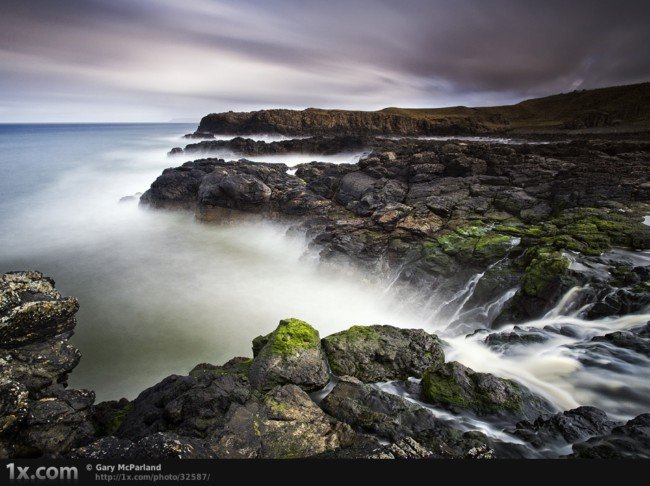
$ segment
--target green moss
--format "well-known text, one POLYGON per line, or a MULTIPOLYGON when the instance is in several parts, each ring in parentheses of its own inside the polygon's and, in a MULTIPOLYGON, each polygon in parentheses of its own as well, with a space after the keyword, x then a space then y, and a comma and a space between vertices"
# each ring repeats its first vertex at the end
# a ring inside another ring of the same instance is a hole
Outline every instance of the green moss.
POLYGON ((437 243, 444 253, 448 255, 455 255, 464 250, 473 249, 475 239, 466 237, 454 232, 450 232, 437 238, 437 243))
POLYGON ((281 321, 278 327, 272 334, 269 340, 270 344, 271 354, 278 356, 290 356, 301 350, 316 348, 319 344, 319 334, 312 326, 305 322, 294 318, 290 318, 281 321))
POLYGON ((271 398, 267 397, 266 397, 264 401, 265 405, 270 408, 270 409, 276 413, 281 414, 285 414, 287 410, 287 408, 286 404, 277 401, 271 398))
POLYGON ((528 229, 524 226, 517 226, 509 225, 501 224, 503 225, 498 225, 494 227, 494 231, 500 233, 513 236, 524 236, 528 229))
POLYGON ((347 341, 364 340, 374 340, 378 339, 379 335, 375 329, 371 326, 356 325, 349 328, 348 330, 337 333, 331 337, 335 340, 339 339, 347 341))
POLYGON ((532 252, 532 257, 529 264, 525 269, 521 281, 521 285, 524 292, 530 296, 538 296, 551 284, 568 270, 569 265, 569 261, 561 255, 561 253, 548 248, 535 248, 532 252))
POLYGON ((470 404, 459 385, 454 380, 453 376, 440 371, 439 367, 433 367, 428 369, 423 373, 422 380, 422 388, 425 398, 434 403, 440 403, 461 408, 468 408, 470 404))
POLYGON ((459 227, 455 229, 455 233, 463 237, 479 237, 485 235, 490 229, 486 226, 482 226, 472 225, 470 226, 465 226, 459 227))
POLYGON ((443 275, 450 275, 455 272, 457 265, 456 261, 453 257, 446 254, 440 246, 437 241, 425 241, 422 245, 422 254, 424 262, 432 272, 443 275))
POLYGON ((259 418, 256 414, 253 419, 253 429, 255 436, 260 437, 262 436, 261 431, 259 423, 259 418))
POLYGON ((474 372, 468 369, 464 372, 454 368, 458 364, 448 363, 441 367, 432 367, 426 370, 422 377, 422 389, 425 398, 432 403, 451 407, 471 410, 479 414, 489 414, 520 410, 523 404, 521 387, 516 383, 510 380, 493 377, 490 386, 481 383, 488 375, 474 372), (494 380, 497 380, 505 393, 494 393, 494 380), (459 380, 466 384, 464 388, 455 380, 459 380))
POLYGON ((473 253, 476 258, 485 262, 491 262, 503 257, 507 254, 511 247, 511 236, 504 235, 496 233, 488 233, 476 242, 473 253))

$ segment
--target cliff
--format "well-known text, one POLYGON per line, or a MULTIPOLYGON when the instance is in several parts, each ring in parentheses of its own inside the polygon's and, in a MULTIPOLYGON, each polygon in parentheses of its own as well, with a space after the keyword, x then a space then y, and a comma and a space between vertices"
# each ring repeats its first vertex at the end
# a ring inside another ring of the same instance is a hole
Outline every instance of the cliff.
POLYGON ((196 134, 234 134, 277 133, 289 135, 333 135, 337 134, 422 136, 427 135, 453 135, 511 131, 519 132, 544 131, 591 130, 595 129, 611 131, 630 130, 634 131, 650 129, 650 83, 579 91, 523 101, 515 105, 473 108, 462 106, 430 109, 388 108, 378 111, 329 110, 310 108, 300 111, 296 110, 278 109, 244 112, 213 113, 202 118, 196 134))

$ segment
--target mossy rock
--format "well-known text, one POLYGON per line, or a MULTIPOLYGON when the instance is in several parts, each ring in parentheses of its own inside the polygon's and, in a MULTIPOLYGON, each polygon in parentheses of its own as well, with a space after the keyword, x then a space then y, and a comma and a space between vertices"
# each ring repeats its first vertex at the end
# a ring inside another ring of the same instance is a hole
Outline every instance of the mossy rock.
POLYGON ((315 348, 319 346, 320 339, 319 334, 310 324, 298 319, 291 318, 281 321, 277 329, 270 336, 268 342, 270 343, 272 354, 276 356, 290 356, 303 350, 315 348))
POLYGON ((492 232, 478 239, 475 245, 473 253, 474 257, 478 260, 487 263, 489 263, 504 257, 508 252, 510 250, 512 238, 509 236, 492 232))
POLYGON ((442 364, 444 360, 442 344, 436 336, 428 333, 421 329, 405 329, 383 325, 354 326, 347 330, 325 337, 322 341, 332 372, 339 376, 351 376, 368 383, 387 381, 419 376, 428 367, 442 364))
POLYGON ((422 377, 422 392, 424 399, 430 403, 447 408, 453 411, 470 411, 480 416, 493 416, 510 417, 520 419, 533 419, 542 414, 553 411, 552 405, 544 399, 534 394, 529 390, 515 381, 497 377, 487 373, 478 373, 457 362, 450 362, 440 366, 435 366, 426 370, 422 377))
POLYGON ((315 391, 325 386, 329 380, 326 361, 321 346, 319 333, 309 324, 299 319, 289 318, 281 321, 275 331, 263 339, 257 338, 257 346, 262 345, 250 366, 249 375, 249 380, 254 387, 263 390, 269 390, 277 385, 294 384, 307 391, 315 391))
POLYGON ((521 286, 524 293, 529 296, 540 297, 548 291, 550 287, 555 286, 559 283, 560 279, 567 271, 569 267, 569 260, 562 256, 561 252, 546 248, 534 248, 528 256, 530 262, 525 269, 521 281, 521 286))

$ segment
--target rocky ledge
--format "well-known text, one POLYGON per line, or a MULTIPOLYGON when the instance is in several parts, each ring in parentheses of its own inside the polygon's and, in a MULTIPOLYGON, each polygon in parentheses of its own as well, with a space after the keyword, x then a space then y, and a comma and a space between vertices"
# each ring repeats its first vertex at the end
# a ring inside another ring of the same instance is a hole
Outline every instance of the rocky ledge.
MULTIPOLYGON (((370 152, 353 164, 313 162, 297 166, 293 175, 285 164, 252 163, 244 159, 231 162, 214 158, 200 159, 163 172, 141 199, 141 204, 155 208, 190 208, 203 222, 263 218, 287 221, 306 233, 323 261, 351 263, 396 282, 451 298, 475 275, 483 274, 466 306, 491 309, 489 315, 478 316, 484 328, 506 322, 515 323, 544 315, 570 288, 590 283, 590 291, 582 305, 590 304, 589 318, 635 312, 649 304, 647 267, 639 266, 633 258, 608 258, 609 252, 616 247, 634 251, 650 249, 650 228, 642 222, 650 210, 650 181, 646 163, 650 157, 650 142, 580 141, 537 145, 403 139, 362 138, 370 152), (605 272, 583 272, 576 268, 605 268, 605 272), (514 288, 517 294, 500 303, 500 299, 514 288)), ((298 144, 297 140, 268 144, 245 139, 210 141, 251 153, 276 153, 298 144)), ((325 138, 298 141, 300 146, 327 147, 325 138)), ((332 147, 344 147, 360 143, 357 136, 346 142, 339 136, 332 147)))
POLYGON ((418 329, 402 329, 389 326, 358 326, 321 339, 317 330, 299 319, 284 319, 272 333, 252 340, 253 358, 237 357, 222 365, 199 364, 186 376, 171 375, 134 398, 95 404, 92 391, 68 389, 66 379, 81 357, 68 340, 75 326, 76 299, 61 297, 50 279, 37 272, 14 272, 0 276, 0 389, 0 458, 55 457, 107 459, 155 458, 474 458, 551 456, 572 443, 575 457, 650 457, 648 415, 642 415, 622 425, 612 421, 601 411, 587 407, 560 413, 546 400, 517 382, 474 371, 454 362, 445 362, 442 342, 435 336, 418 329), (450 413, 509 424, 506 431, 519 441, 497 440, 469 427, 465 421, 450 419, 450 413), (385 382, 402 393, 388 393, 385 382))

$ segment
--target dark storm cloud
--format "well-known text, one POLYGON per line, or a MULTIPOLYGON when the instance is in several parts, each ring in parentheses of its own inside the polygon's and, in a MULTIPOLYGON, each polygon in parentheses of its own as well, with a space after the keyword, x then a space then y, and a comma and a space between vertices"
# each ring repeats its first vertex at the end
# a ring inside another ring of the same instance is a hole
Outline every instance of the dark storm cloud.
POLYGON ((459 104, 493 104, 573 89, 638 82, 650 79, 650 58, 645 51, 650 42, 650 10, 644 1, 410 0, 253 1, 173 0, 64 0, 3 0, 0 7, 0 120, 41 118, 72 119, 155 119, 199 115, 207 111, 285 106, 348 107, 374 109, 389 105, 429 106, 459 104))

